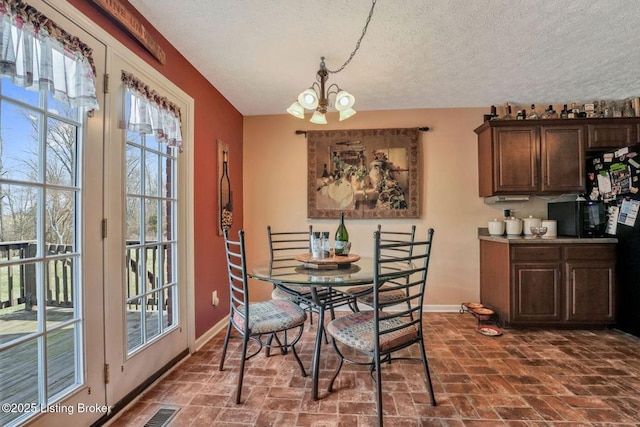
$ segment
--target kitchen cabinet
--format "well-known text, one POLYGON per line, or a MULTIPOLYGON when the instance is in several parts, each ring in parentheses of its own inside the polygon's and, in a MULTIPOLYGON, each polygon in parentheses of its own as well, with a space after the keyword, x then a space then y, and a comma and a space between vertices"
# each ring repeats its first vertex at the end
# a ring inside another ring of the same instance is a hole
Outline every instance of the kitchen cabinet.
POLYGON ((547 194, 580 193, 585 192, 585 168, 587 151, 600 151, 640 143, 640 118, 593 118, 589 119, 520 120, 495 120, 486 122, 475 130, 478 137, 479 196, 483 197, 514 194, 547 194))
POLYGON ((587 144, 586 149, 592 151, 600 151, 619 148, 640 143, 639 118, 618 118, 614 119, 605 119, 598 123, 592 123, 587 125, 587 144))
MULTIPOLYGON (((480 295, 482 304, 494 310, 506 327, 532 326, 577 327, 602 327, 615 323, 615 243, 567 243, 577 239, 564 239, 562 243, 554 243, 553 239, 545 240, 539 239, 530 244, 531 239, 491 238, 487 240, 480 239, 480 295)), ((599 239, 588 239, 592 242, 599 239)))

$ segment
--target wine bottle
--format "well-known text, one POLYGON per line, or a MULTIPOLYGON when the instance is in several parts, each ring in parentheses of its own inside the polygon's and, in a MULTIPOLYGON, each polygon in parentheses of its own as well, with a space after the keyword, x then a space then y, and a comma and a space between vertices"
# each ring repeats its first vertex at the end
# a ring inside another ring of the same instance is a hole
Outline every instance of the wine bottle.
POLYGON ((569 118, 569 111, 567 108, 567 104, 564 104, 560 114, 560 118, 562 119, 566 119, 569 118))
POLYGON ((530 120, 532 120, 539 119, 539 115, 537 113, 535 108, 535 104, 531 104, 531 111, 527 117, 526 118, 530 120))
POLYGON ((335 234, 334 245, 334 251, 335 255, 343 255, 346 247, 349 241, 349 237, 348 232, 344 224, 344 212, 341 212, 340 223, 337 229, 335 234))
POLYGON ((231 228, 232 222, 232 205, 230 185, 230 181, 228 173, 228 152, 223 150, 223 170, 220 182, 220 192, 219 196, 220 204, 220 225, 222 230, 231 228))

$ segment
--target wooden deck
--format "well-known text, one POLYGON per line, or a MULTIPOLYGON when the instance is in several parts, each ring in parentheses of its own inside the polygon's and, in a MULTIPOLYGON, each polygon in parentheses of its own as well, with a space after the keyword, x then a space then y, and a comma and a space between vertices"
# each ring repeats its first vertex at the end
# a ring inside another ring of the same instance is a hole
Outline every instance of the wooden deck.
MULTIPOLYGON (((38 340, 33 340, 26 343, 0 351, 0 395, 3 402, 29 403, 38 401, 38 340)), ((76 380, 75 350, 73 345, 74 329, 71 325, 47 335, 47 358, 48 392, 51 396, 74 384, 76 380)), ((37 331, 37 314, 35 310, 29 311, 23 310, 0 310, 0 345, 37 331)), ((141 339, 140 316, 139 312, 129 311, 127 320, 129 349, 139 344, 141 339)), ((47 324, 49 328, 73 318, 73 308, 47 307, 47 324)), ((147 311, 147 334, 158 334, 157 311, 147 311)), ((0 412, 0 426, 16 418, 18 414, 0 412)), ((163 317, 166 325, 167 317, 166 312, 163 317)))

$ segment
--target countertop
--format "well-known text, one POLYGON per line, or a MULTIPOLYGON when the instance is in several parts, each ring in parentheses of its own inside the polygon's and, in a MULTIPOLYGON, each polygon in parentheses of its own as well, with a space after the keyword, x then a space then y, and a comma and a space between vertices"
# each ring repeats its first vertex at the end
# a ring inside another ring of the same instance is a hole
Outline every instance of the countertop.
POLYGON ((516 236, 506 235, 498 236, 490 235, 487 228, 478 228, 478 239, 483 240, 511 244, 563 244, 589 244, 598 243, 602 244, 613 243, 617 243, 617 239, 612 237, 584 238, 580 238, 567 236, 549 237, 542 237, 540 238, 532 236, 516 236))

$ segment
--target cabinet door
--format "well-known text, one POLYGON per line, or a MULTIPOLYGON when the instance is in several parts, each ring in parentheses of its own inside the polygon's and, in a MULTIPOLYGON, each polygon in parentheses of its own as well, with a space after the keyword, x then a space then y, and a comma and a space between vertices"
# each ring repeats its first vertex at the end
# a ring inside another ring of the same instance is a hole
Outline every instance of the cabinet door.
POLYGON ((542 179, 540 188, 542 192, 585 192, 585 159, 584 136, 584 126, 576 126, 548 127, 544 126, 540 127, 541 141, 541 163, 542 179))
POLYGON ((494 129, 494 188, 496 193, 535 193, 538 189, 539 151, 538 132, 537 128, 529 127, 505 127, 494 129))
POLYGON ((514 263, 512 273, 513 300, 512 305, 514 323, 545 323, 561 321, 561 297, 562 293, 561 278, 561 268, 559 263, 539 263, 535 264, 523 263, 514 263))
POLYGON ((588 125, 587 150, 601 150, 614 149, 635 144, 638 142, 638 125, 634 123, 625 124, 614 122, 588 125))
POLYGON ((603 261, 567 261, 566 266, 566 321, 601 323, 613 323, 615 319, 615 262, 603 261))

